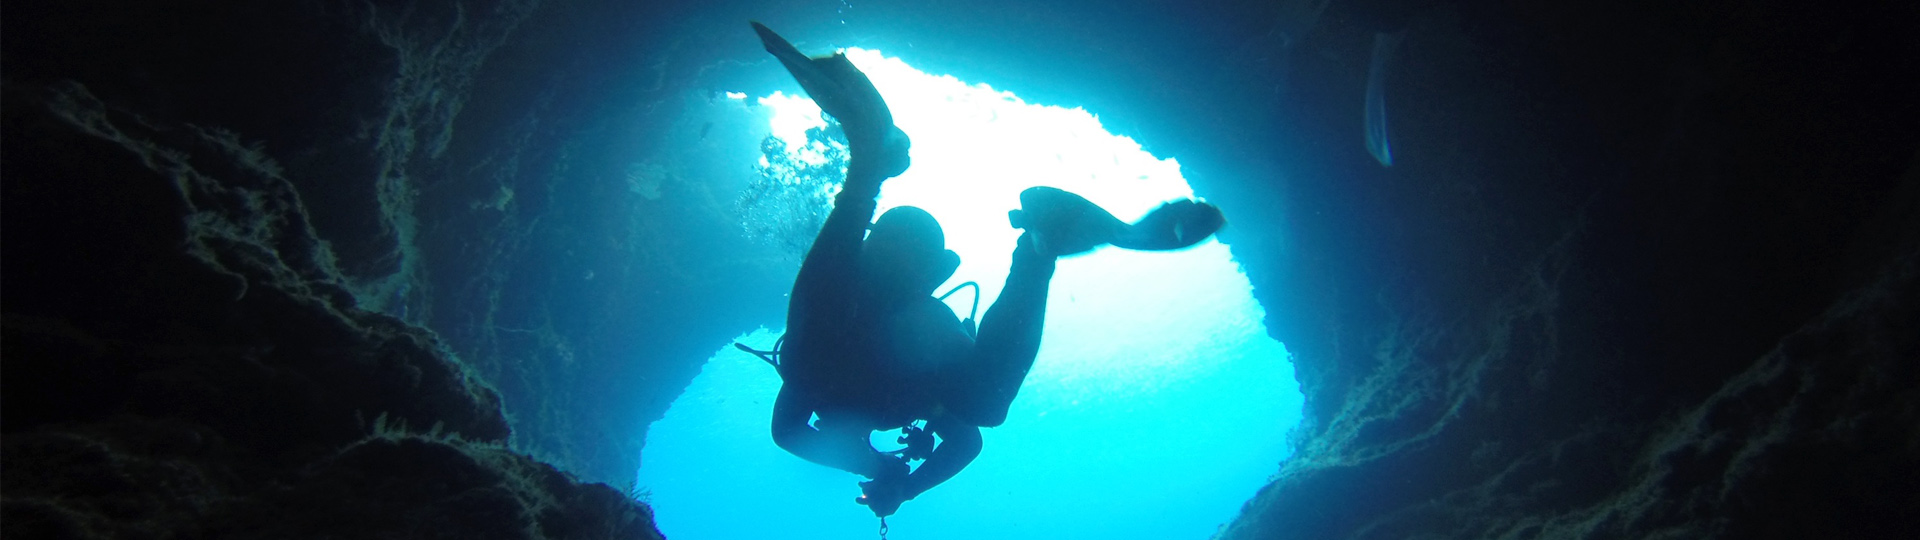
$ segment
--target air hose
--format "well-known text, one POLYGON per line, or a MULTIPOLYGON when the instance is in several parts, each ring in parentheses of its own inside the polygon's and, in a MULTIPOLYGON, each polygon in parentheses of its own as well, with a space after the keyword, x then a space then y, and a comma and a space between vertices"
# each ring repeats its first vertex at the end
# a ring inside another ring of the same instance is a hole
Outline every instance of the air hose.
POLYGON ((938 297, 938 300, 943 302, 962 288, 972 287, 973 291, 972 306, 967 317, 963 322, 964 329, 970 338, 977 338, 977 330, 976 319, 981 293, 977 282, 970 281, 957 285, 938 297))

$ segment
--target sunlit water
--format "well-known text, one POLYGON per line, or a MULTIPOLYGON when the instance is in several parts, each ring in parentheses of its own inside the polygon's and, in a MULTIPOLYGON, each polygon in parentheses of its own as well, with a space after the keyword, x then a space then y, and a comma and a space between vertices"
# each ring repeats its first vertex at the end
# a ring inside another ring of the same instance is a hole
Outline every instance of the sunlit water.
MULTIPOLYGON (((1289 453, 1283 435, 1299 421, 1302 399, 1284 347, 1264 334, 1264 312, 1226 246, 1211 240, 1188 250, 1168 254, 1107 249, 1061 261, 1053 282, 1041 354, 1003 426, 985 430, 982 455, 957 477, 914 499, 888 520, 892 538, 1205 538, 1232 517, 1289 453)), ((1011 94, 926 74, 876 52, 853 49, 848 54, 886 96, 899 126, 913 137, 913 168, 885 185, 880 207, 921 206, 939 219, 964 263, 951 283, 978 281, 983 290, 982 313, 1000 289, 1017 232, 1005 220, 1026 186, 1049 185, 1078 193, 1130 221, 1168 199, 1193 196, 1174 161, 1152 157, 1130 139, 1111 135, 1086 111, 1025 104, 1011 94)), ((874 536, 879 521, 855 502, 860 477, 802 461, 772 444, 768 420, 780 379, 762 360, 728 347, 717 352, 662 420, 651 425, 637 482, 649 491, 661 530, 675 540, 751 538, 861 538, 874 536)), ((778 137, 801 141, 806 128, 820 124, 818 109, 805 98, 778 94, 752 100, 778 137)), ((778 331, 761 330, 740 338, 753 347, 769 349, 778 331)), ((948 302, 965 317, 968 293, 962 292, 948 302)))

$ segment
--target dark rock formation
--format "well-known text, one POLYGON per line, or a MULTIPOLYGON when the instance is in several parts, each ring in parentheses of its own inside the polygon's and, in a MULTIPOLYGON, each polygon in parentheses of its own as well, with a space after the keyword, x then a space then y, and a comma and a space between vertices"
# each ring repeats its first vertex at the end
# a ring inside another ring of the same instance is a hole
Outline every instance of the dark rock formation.
POLYGON ((510 433, 497 393, 448 352, 433 333, 383 314, 360 309, 310 223, 303 201, 274 160, 224 130, 156 121, 106 105, 77 82, 37 84, 7 82, 4 114, 6 270, 4 277, 5 434, 0 519, 7 536, 46 538, 233 537, 659 538, 646 507, 602 484, 586 484, 505 446, 510 433))
MULTIPOLYGON (((739 238, 730 187, 752 171, 739 163, 736 180, 690 165, 667 142, 685 130, 668 131, 692 89, 662 80, 685 79, 709 59, 667 62, 684 54, 655 3, 497 0, 387 4, 351 2, 213 3, 188 7, 32 0, 8 5, 4 53, 9 92, 73 81, 104 102, 152 124, 207 131, 272 163, 302 199, 317 246, 279 246, 281 257, 313 256, 334 272, 336 301, 434 330, 475 374, 501 390, 514 447, 594 481, 627 486, 637 468, 645 424, 659 417, 706 357, 743 331, 780 320, 780 272, 793 266, 739 238)), ((9 231, 9 253, 25 242, 25 227, 9 231)), ((141 206, 126 211, 163 214, 187 209, 141 206)), ((91 160, 76 149, 66 159, 91 160)))
MULTIPOLYGON (((1282 255, 1266 301, 1285 306, 1273 332, 1293 350, 1310 409, 1300 452, 1222 535, 1230 538, 1898 538, 1920 527, 1920 382, 1917 301, 1920 297, 1920 111, 1908 104, 1920 89, 1914 65, 1916 13, 1911 6, 1861 5, 1847 11, 1778 5, 1497 7, 1465 3, 1423 14, 1410 30, 1393 90, 1401 159, 1393 169, 1347 174, 1360 155, 1296 164, 1283 190, 1282 255)), ((1341 60, 1307 56, 1296 69, 1337 70, 1365 56, 1364 27, 1341 25, 1337 10, 1322 44, 1341 60)), ((1318 124, 1325 101, 1359 95, 1356 87, 1322 89, 1307 85, 1294 117, 1318 124)), ((1333 132, 1352 120, 1345 116, 1305 130, 1333 132)))
POLYGON ((504 446, 510 434, 498 395, 448 352, 432 332, 356 306, 309 221, 299 195, 274 161, 221 130, 161 123, 109 108, 75 82, 44 86, 6 85, 6 249, 6 416, 4 522, 8 536, 27 538, 291 538, 295 536, 453 538, 660 538, 647 509, 604 484, 585 484, 504 446))

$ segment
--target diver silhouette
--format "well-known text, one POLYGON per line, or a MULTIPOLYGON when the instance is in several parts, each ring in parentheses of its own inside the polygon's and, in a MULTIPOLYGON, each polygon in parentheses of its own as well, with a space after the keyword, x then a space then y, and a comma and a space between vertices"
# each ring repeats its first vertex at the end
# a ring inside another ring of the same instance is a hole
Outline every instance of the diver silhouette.
POLYGON ((850 160, 844 184, 825 223, 804 258, 791 293, 786 332, 777 351, 782 385, 772 413, 772 438, 779 447, 808 461, 866 476, 859 501, 881 518, 965 468, 982 450, 981 428, 1001 425, 1039 350, 1048 290, 1058 257, 1081 253, 1109 243, 1127 249, 1170 250, 1195 245, 1225 224, 1217 207, 1187 199, 1168 203, 1134 224, 1125 223, 1077 195, 1053 188, 1032 188, 1021 194, 1022 208, 1008 213, 1014 227, 1026 229, 1014 246, 1009 276, 976 332, 932 293, 958 269, 960 256, 945 247, 944 231, 931 214, 909 205, 892 209, 872 223, 882 182, 908 169, 910 139, 893 124, 891 112, 868 78, 841 54, 809 59, 767 27, 754 23, 764 44, 827 114, 839 122, 848 140, 850 160), (879 452, 868 442, 873 432, 904 428, 906 450, 879 452), (925 458, 917 469, 910 468, 910 459, 925 458))

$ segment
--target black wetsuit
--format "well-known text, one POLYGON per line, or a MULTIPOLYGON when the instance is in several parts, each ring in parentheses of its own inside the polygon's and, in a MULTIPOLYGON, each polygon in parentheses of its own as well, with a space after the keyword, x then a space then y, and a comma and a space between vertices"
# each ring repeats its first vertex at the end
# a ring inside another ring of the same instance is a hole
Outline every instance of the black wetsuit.
POLYGON ((862 144, 855 140, 852 166, 835 206, 803 262, 790 298, 787 332, 781 356, 784 383, 775 404, 772 422, 773 439, 784 449, 807 460, 874 478, 903 473, 906 467, 899 458, 875 451, 868 442, 872 431, 898 428, 915 420, 928 420, 927 429, 939 435, 943 442, 917 471, 905 478, 904 501, 951 477, 976 457, 980 449, 979 427, 994 427, 1005 421, 1009 406, 1036 357, 1041 337, 1048 285, 1055 268, 1055 258, 1037 253, 1024 236, 1014 251, 1011 271, 1003 290, 982 319, 977 339, 970 339, 950 309, 927 294, 893 295, 878 293, 861 271, 860 255, 867 226, 873 220, 882 177, 862 161, 862 144))

